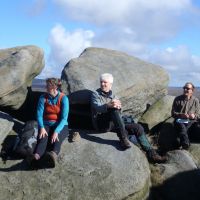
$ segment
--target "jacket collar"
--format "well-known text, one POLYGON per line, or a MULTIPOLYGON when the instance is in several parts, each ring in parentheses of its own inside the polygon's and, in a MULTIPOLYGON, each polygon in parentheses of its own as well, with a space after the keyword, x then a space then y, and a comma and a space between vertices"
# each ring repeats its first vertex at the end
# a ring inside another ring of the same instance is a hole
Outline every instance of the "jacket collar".
POLYGON ((112 98, 113 96, 112 90, 111 90, 108 92, 107 93, 101 90, 103 89, 100 88, 96 90, 98 91, 97 92, 101 95, 108 98, 112 98))

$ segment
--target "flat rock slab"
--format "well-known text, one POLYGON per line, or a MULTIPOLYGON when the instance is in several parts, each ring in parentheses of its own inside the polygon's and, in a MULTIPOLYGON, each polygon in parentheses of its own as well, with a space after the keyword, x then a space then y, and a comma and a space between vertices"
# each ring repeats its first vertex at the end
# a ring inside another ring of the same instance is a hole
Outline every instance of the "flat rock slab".
POLYGON ((1 164, 0 177, 1 186, 0 191, 1 195, 0 199, 13 199, 17 200, 26 199, 57 199, 62 200, 66 199, 83 200, 118 200, 126 198, 129 199, 143 199, 148 195, 150 183, 150 174, 149 165, 145 156, 136 146, 132 145, 132 148, 125 151, 121 151, 118 139, 115 133, 93 134, 85 132, 81 132, 81 140, 78 142, 70 143, 66 140, 63 144, 62 151, 59 156, 58 163, 54 169, 42 169, 35 171, 28 171, 25 163, 20 160, 16 161, 8 161, 6 165, 1 164))

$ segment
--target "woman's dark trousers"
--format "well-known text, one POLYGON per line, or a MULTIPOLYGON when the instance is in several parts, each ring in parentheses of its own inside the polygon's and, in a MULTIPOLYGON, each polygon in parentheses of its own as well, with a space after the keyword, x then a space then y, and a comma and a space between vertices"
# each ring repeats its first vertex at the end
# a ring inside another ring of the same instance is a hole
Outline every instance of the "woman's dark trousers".
POLYGON ((58 155, 60 151, 62 142, 63 142, 66 137, 68 137, 69 133, 68 127, 69 126, 65 125, 61 132, 58 135, 58 137, 59 141, 56 140, 52 145, 51 140, 52 134, 53 134, 56 127, 57 126, 51 126, 53 127, 47 126, 44 127, 48 134, 48 136, 44 136, 46 137, 39 139, 38 137, 38 142, 35 151, 35 153, 39 154, 41 158, 43 156, 46 150, 51 151, 53 151, 58 155))

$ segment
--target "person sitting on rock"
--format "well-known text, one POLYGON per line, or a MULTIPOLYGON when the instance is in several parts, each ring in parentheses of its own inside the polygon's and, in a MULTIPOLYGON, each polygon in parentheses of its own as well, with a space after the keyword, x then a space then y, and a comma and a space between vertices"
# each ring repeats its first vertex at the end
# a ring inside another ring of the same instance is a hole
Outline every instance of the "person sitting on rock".
POLYGON ((127 137, 127 132, 125 128, 124 124, 121 118, 120 112, 121 108, 121 103, 119 99, 114 95, 111 89, 112 88, 113 78, 112 74, 107 73, 100 75, 100 88, 93 92, 91 96, 91 102, 92 120, 94 127, 97 131, 104 132, 106 132, 114 128, 120 140, 120 143, 124 149, 132 148, 131 147, 131 145, 127 137))
POLYGON ((55 167, 55 162, 58 155, 60 151, 62 143, 69 133, 68 128, 68 123, 69 103, 68 99, 66 95, 60 91, 60 80, 55 78, 48 78, 46 81, 46 85, 47 93, 40 96, 38 103, 37 110, 37 119, 39 127, 38 142, 35 150, 33 155, 28 159, 29 163, 33 163, 35 164, 39 162, 41 165, 41 163, 48 167, 55 167))
POLYGON ((100 76, 100 88, 93 92, 91 96, 91 103, 92 117, 93 125, 96 130, 100 132, 106 132, 112 130, 116 132, 120 140, 121 146, 125 149, 132 147, 128 138, 128 133, 135 134, 139 141, 142 147, 147 153, 149 159, 154 162, 165 162, 166 158, 162 157, 152 148, 145 135, 143 127, 140 124, 134 123, 125 126, 124 122, 121 115, 121 108, 122 106, 120 101, 113 93, 112 88, 113 78, 112 74, 105 73, 100 76))
POLYGON ((182 148, 187 150, 189 148, 190 144, 189 136, 193 137, 192 136, 192 134, 196 132, 197 122, 197 121, 200 117, 200 108, 199 101, 193 94, 195 87, 192 82, 188 82, 184 85, 183 90, 183 94, 175 98, 173 103, 171 112, 172 116, 174 119, 174 125, 177 132, 177 136, 180 141, 180 144, 182 148))

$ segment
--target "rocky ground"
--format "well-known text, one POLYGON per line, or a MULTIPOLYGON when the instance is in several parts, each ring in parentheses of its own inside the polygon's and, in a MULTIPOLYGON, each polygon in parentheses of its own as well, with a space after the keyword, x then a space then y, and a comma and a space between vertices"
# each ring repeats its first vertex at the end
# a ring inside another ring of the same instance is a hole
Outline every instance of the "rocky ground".
MULTIPOLYGON (((43 168, 36 170, 30 170, 23 159, 10 159, 5 163, 0 161, 0 200, 11 199, 27 199, 90 200, 119 200, 123 199, 130 200, 189 200, 200 200, 200 179, 199 162, 200 145, 193 142, 189 151, 181 150, 174 144, 174 130, 170 110, 174 96, 182 94, 182 88, 168 88, 169 77, 167 73, 162 67, 147 63, 135 57, 113 50, 92 47, 87 49, 78 57, 69 61, 64 68, 61 75, 63 91, 69 95, 70 105, 70 113, 73 117, 69 124, 73 121, 76 126, 81 122, 85 124, 92 122, 86 112, 90 113, 90 92, 87 88, 96 89, 99 85, 98 75, 105 72, 113 72, 117 85, 113 84, 113 89, 122 102, 125 112, 133 115, 136 120, 143 118, 143 125, 150 129, 147 133, 157 133, 155 145, 164 147, 161 152, 167 152, 169 159, 165 164, 153 164, 149 163, 143 151, 133 144, 131 149, 124 151, 120 148, 119 140, 115 133, 110 132, 103 134, 95 133, 79 127, 81 138, 79 142, 71 143, 66 139, 63 144, 56 167, 52 169, 43 168), (170 95, 166 95, 168 89, 170 95)), ((34 47, 26 46, 0 51, 1 77, 0 100, 1 111, 0 116, 0 141, 3 142, 4 138, 13 134, 19 134, 22 128, 18 129, 16 125, 22 121, 27 121, 35 115, 38 97, 45 88, 44 79, 33 83, 33 88, 36 92, 30 90, 31 81, 40 73, 44 65, 44 57, 41 49, 34 47)))

